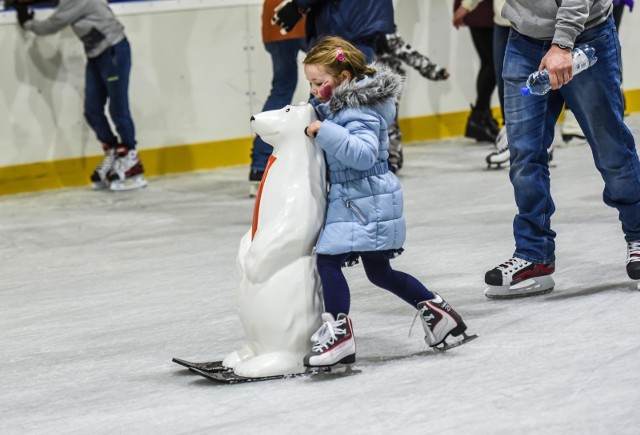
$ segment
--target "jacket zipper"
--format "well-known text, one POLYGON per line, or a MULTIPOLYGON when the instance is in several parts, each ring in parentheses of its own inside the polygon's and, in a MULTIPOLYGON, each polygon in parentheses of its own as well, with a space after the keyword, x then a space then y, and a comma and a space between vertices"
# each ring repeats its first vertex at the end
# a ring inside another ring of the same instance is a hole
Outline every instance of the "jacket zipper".
POLYGON ((360 210, 351 200, 347 198, 345 201, 347 208, 351 209, 352 211, 361 222, 366 225, 368 222, 366 218, 362 212, 360 210))

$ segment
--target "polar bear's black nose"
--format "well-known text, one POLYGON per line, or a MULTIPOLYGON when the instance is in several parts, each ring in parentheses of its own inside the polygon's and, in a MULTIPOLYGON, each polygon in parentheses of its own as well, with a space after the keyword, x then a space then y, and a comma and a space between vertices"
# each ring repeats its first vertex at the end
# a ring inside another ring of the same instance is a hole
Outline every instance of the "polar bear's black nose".
POLYGON ((253 116, 251 116, 250 121, 255 121, 255 117, 253 116))

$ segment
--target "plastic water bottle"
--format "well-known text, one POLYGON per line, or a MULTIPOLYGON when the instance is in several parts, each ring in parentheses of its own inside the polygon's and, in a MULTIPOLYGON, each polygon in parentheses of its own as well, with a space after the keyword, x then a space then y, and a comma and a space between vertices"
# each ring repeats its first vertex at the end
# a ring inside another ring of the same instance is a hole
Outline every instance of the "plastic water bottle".
MULTIPOLYGON (((574 76, 585 70, 597 62, 597 58, 595 55, 595 49, 587 44, 583 44, 574 48, 571 52, 573 60, 573 74, 574 76)), ((551 84, 547 69, 545 69, 532 73, 527 80, 526 86, 521 89, 522 95, 526 96, 531 94, 538 95, 545 95, 551 88, 551 84)))

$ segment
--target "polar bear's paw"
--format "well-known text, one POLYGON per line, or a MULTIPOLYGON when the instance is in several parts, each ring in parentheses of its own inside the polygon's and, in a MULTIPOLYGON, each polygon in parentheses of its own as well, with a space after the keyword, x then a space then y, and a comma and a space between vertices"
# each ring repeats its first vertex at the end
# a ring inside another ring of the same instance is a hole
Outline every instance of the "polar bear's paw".
POLYGON ((234 368, 238 366, 244 362, 248 361, 255 357, 255 353, 247 343, 242 348, 229 354, 223 361, 222 364, 225 367, 234 368))
POLYGON ((258 377, 302 373, 306 371, 303 365, 303 357, 286 352, 272 352, 260 355, 245 362, 243 362, 234 367, 234 373, 240 376, 247 377, 258 377))

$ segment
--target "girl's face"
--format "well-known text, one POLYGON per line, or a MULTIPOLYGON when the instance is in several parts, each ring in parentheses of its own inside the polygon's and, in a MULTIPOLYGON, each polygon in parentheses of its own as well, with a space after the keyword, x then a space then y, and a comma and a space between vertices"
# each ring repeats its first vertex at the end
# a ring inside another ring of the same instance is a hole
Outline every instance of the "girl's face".
POLYGON ((322 65, 310 64, 304 64, 304 72, 306 77, 310 84, 310 92, 319 102, 323 103, 327 101, 332 97, 334 89, 342 82, 341 77, 330 74, 322 65))

